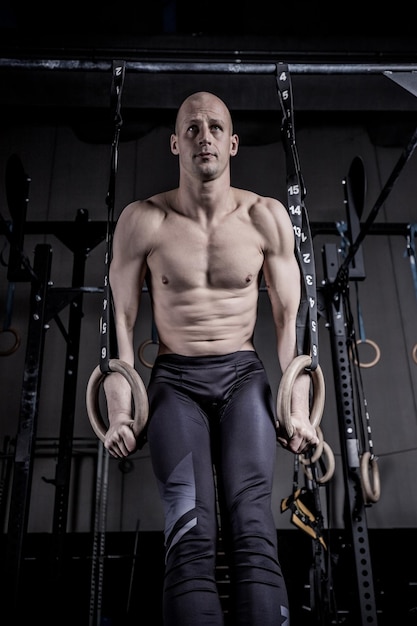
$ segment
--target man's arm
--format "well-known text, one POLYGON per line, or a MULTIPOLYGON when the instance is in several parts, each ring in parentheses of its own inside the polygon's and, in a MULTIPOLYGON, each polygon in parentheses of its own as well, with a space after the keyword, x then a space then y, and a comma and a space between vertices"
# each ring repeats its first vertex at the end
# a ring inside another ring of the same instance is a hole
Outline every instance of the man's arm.
MULTIPOLYGON (((112 244, 113 252, 109 273, 109 277, 114 309, 114 315, 118 352, 118 358, 134 367, 134 350, 133 341, 135 325, 140 305, 142 289, 146 273, 146 259, 143 242, 139 228, 141 220, 141 203, 132 203, 123 210, 117 223, 112 244)), ((114 372, 105 377, 104 386, 108 413, 109 425, 104 444, 112 456, 119 457, 127 456, 136 449, 137 441, 132 429, 132 395, 130 385, 121 374, 114 372)))
MULTIPOLYGON (((299 266, 294 251, 294 235, 291 221, 284 206, 277 201, 272 201, 269 205, 271 222, 267 237, 267 244, 265 249, 264 274, 267 289, 271 303, 273 318, 276 331, 278 358, 283 373, 297 355, 296 344, 296 321, 301 295, 301 278, 299 266)), ((311 379, 309 374, 305 373, 298 376, 293 386, 291 402, 291 420, 294 430, 293 437, 289 440, 281 428, 278 439, 281 444, 295 453, 300 453, 319 442, 315 428, 311 424, 309 418, 309 395, 311 379)))

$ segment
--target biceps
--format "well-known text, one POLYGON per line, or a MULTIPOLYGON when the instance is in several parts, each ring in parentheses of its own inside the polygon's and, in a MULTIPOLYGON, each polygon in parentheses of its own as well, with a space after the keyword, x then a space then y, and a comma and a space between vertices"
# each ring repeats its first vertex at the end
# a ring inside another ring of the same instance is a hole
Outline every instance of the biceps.
POLYGON ((275 319, 282 322, 287 316, 292 317, 296 315, 298 310, 301 294, 301 280, 299 267, 295 255, 284 258, 282 257, 276 257, 265 262, 264 270, 265 280, 275 319))
POLYGON ((116 319, 118 323, 125 323, 128 327, 133 327, 138 313, 145 270, 140 263, 123 263, 119 260, 115 260, 111 262, 109 278, 116 319))

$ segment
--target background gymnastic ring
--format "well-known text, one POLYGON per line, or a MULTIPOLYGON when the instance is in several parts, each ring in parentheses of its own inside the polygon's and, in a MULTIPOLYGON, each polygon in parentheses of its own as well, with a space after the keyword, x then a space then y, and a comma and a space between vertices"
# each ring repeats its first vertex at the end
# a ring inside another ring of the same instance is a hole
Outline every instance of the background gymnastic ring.
POLYGON ((1 330, 0 329, 0 334, 5 333, 11 333, 14 337, 15 341, 13 345, 8 349, 3 351, 0 350, 0 356, 8 356, 12 354, 19 348, 21 341, 20 337, 18 333, 14 328, 10 327, 9 328, 1 330))
POLYGON ((366 340, 358 340, 356 343, 357 345, 361 343, 366 343, 370 345, 374 348, 375 352, 375 358, 367 363, 358 362, 356 358, 352 357, 355 364, 360 366, 361 367, 365 368, 369 368, 375 365, 380 360, 380 356, 381 354, 379 346, 374 341, 369 339, 364 339, 366 340))
MULTIPOLYGON (((321 477, 317 478, 317 483, 323 484, 329 480, 333 476, 335 469, 335 458, 332 450, 330 446, 327 442, 323 441, 323 452, 326 456, 328 461, 328 467, 326 472, 321 477)), ((313 475, 311 469, 307 465, 303 465, 303 469, 309 480, 313 480, 313 475)))
POLYGON ((412 351, 412 356, 413 360, 417 365, 417 343, 416 343, 413 348, 412 351))
POLYGON ((159 342, 151 339, 147 340, 146 340, 141 343, 138 349, 138 357, 142 364, 147 367, 151 369, 153 368, 153 363, 152 363, 148 361, 144 358, 144 351, 147 346, 152 344, 159 345, 159 342))
POLYGON ((323 452, 324 444, 324 439, 323 434, 321 429, 318 425, 316 428, 317 435, 319 439, 319 443, 316 447, 313 454, 309 458, 302 453, 299 458, 300 462, 304 465, 309 465, 316 462, 319 459, 323 452))
POLYGON ((360 463, 361 479, 365 502, 368 503, 372 502, 375 503, 380 499, 380 484, 379 471, 376 459, 374 457, 371 461, 371 456, 370 452, 366 452, 361 456, 360 463), (372 471, 373 488, 372 488, 369 477, 369 465, 372 471))
MULTIPOLYGON (((278 389, 277 402, 277 415, 279 423, 284 426, 287 434, 290 439, 293 435, 294 430, 291 421, 291 403, 292 389, 296 378, 302 372, 311 364, 311 357, 308 355, 300 355, 295 357, 286 370, 283 375, 278 389)), ((313 400, 310 415, 310 422, 315 428, 319 425, 323 414, 325 395, 325 386, 323 374, 319 364, 316 369, 309 372, 311 374, 313 386, 313 400)))
MULTIPOLYGON (((129 383, 132 392, 134 408, 134 416, 132 424, 132 430, 137 438, 147 422, 149 409, 147 392, 144 383, 136 370, 127 363, 118 359, 111 359, 109 362, 110 371, 122 374, 129 383)), ((88 382, 86 393, 86 401, 87 413, 92 427, 95 433, 104 444, 107 429, 102 418, 99 405, 99 393, 100 387, 105 378, 108 374, 101 371, 100 366, 97 366, 92 373, 88 382)))

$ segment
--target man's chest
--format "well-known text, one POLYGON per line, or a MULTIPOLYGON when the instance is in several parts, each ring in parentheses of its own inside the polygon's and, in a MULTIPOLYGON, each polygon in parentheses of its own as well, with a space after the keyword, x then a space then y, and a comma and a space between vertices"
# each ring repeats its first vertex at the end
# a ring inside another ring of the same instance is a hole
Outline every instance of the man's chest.
POLYGON ((205 230, 193 224, 169 230, 163 233, 148 260, 149 265, 153 278, 182 289, 187 288, 209 287, 225 289, 237 289, 246 287, 257 278, 263 262, 261 244, 256 230, 245 225, 233 223, 212 229, 205 230))

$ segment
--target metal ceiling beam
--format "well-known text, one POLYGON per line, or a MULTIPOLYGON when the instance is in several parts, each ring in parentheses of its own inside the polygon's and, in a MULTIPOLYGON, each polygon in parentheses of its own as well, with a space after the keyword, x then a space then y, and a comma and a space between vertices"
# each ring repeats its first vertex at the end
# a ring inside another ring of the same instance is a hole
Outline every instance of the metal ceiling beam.
MULTIPOLYGON (((280 59, 273 63, 257 62, 246 62, 237 58, 230 62, 202 61, 126 61, 126 71, 141 73, 223 74, 260 74, 265 75, 274 74, 280 59)), ((417 63, 300 63, 291 63, 286 63, 290 72, 294 74, 339 75, 354 74, 382 74, 386 72, 417 72, 417 63)), ((0 69, 47 70, 107 72, 111 71, 113 61, 77 59, 44 59, 22 58, 0 58, 0 69)))

